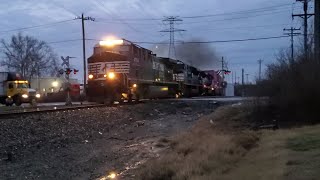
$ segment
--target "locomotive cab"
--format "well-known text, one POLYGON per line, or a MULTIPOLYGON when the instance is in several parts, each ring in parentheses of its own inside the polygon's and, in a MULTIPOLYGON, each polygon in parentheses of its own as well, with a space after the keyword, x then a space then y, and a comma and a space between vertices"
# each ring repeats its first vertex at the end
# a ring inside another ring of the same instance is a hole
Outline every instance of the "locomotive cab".
POLYGON ((130 63, 127 59, 127 57, 122 55, 110 52, 105 52, 96 54, 88 59, 88 70, 89 70, 87 94, 89 98, 89 101, 93 101, 103 103, 111 103, 115 101, 122 101, 126 99, 130 100, 132 96, 132 92, 134 89, 133 85, 128 80, 128 75, 130 63))

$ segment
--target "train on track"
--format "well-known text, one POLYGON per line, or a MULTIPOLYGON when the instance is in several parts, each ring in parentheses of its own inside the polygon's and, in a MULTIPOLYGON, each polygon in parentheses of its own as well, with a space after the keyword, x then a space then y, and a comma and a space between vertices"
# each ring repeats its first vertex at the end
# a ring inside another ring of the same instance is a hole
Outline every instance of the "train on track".
POLYGON ((221 95, 222 87, 224 83, 220 75, 214 70, 208 71, 202 71, 182 61, 169 58, 157 57, 152 51, 142 47, 127 40, 116 40, 102 41, 94 47, 94 51, 92 56, 88 58, 87 62, 88 66, 88 83, 86 93, 88 101, 103 103, 112 103, 115 101, 132 100, 160 98, 179 97, 183 96, 187 97, 203 95, 221 95))

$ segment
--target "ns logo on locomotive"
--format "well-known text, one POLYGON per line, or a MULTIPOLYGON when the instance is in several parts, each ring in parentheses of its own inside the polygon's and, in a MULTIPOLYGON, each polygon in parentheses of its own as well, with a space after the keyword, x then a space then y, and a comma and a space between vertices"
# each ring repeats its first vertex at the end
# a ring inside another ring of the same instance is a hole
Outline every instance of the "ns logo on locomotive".
POLYGON ((213 71, 202 71, 181 61, 162 57, 158 57, 150 50, 144 48, 125 39, 117 40, 112 40, 102 41, 94 47, 94 52, 92 56, 88 58, 88 86, 86 92, 89 101, 104 103, 113 103, 114 101, 133 100, 138 100, 142 98, 152 99, 153 98, 163 98, 184 96, 188 97, 206 94, 209 95, 219 95, 221 91, 221 77, 213 71))

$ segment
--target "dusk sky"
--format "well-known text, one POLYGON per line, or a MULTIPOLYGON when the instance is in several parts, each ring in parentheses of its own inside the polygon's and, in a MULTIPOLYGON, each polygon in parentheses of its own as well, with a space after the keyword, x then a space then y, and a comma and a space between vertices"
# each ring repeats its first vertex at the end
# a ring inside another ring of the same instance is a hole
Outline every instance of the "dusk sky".
MULTIPOLYGON (((296 18, 293 22, 291 16, 292 10, 296 13, 302 13, 302 4, 293 0, 10 0, 0 0, 0 14, 2 19, 0 23, 0 38, 8 39, 14 34, 21 32, 25 35, 30 35, 50 43, 59 56, 75 56, 71 63, 76 68, 80 69, 81 74, 76 77, 82 80, 83 65, 82 61, 81 20, 74 20, 75 17, 83 14, 95 18, 95 22, 85 21, 87 39, 102 39, 110 35, 136 42, 168 42, 169 34, 158 32, 169 27, 160 20, 167 16, 179 16, 183 21, 176 26, 187 31, 176 34, 176 40, 188 42, 192 39, 199 39, 203 41, 213 41, 255 38, 279 36, 283 35, 283 28, 301 27, 301 19, 296 18), (205 16, 207 17, 188 18, 188 17, 205 16), (35 26, 49 24, 46 26, 35 26), (28 29, 21 28, 33 27, 28 29)), ((278 50, 290 47, 290 38, 285 38, 267 40, 240 42, 216 43, 208 44, 214 49, 219 57, 224 56, 228 63, 228 68, 239 76, 242 68, 250 75, 249 81, 254 81, 258 71, 257 59, 262 59, 264 65, 275 61, 274 57, 278 50)), ((86 40, 87 59, 92 53, 93 47, 98 41, 86 40)), ((155 45, 149 44, 138 44, 149 49, 155 45)), ((310 12, 313 12, 313 5, 310 5, 310 12)), ((231 82, 231 76, 228 80, 231 82)))

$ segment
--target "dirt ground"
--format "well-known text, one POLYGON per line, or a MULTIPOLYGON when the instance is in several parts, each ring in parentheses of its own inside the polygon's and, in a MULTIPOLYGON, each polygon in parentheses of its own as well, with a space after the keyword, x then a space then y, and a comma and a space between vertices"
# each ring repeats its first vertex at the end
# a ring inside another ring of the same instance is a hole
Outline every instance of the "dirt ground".
POLYGON ((0 120, 0 179, 104 179, 111 172, 118 173, 121 179, 135 178, 129 171, 150 158, 158 156, 158 151, 163 149, 156 144, 161 138, 173 135, 183 131, 190 127, 201 117, 214 111, 217 106, 210 101, 154 101, 133 105, 124 105, 116 107, 108 107, 76 110, 64 112, 45 113, 41 114, 12 117, 0 120))

